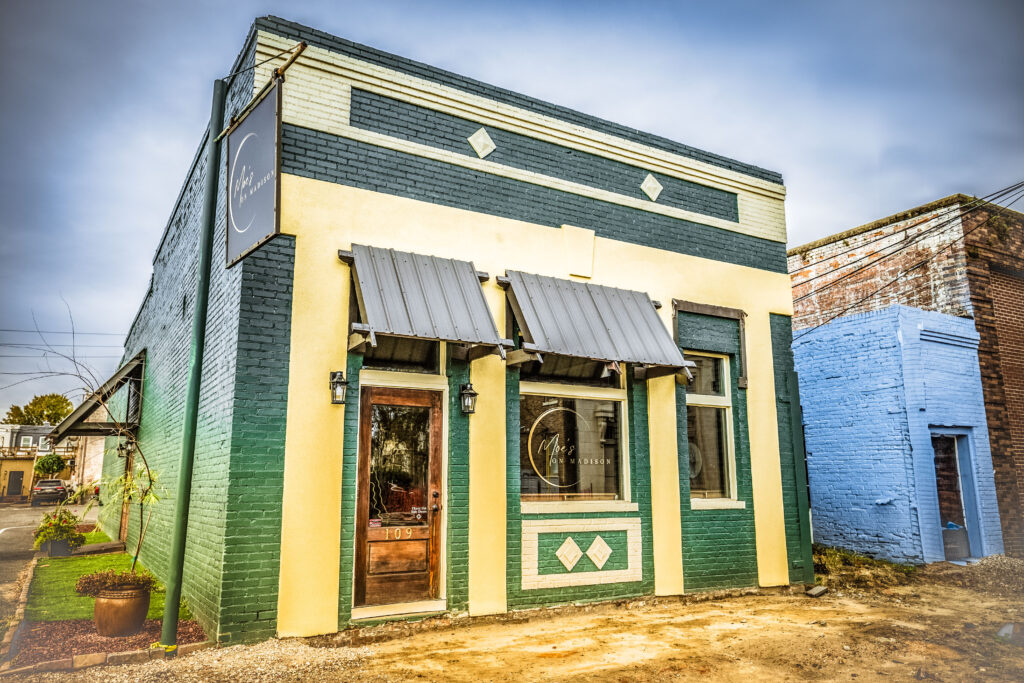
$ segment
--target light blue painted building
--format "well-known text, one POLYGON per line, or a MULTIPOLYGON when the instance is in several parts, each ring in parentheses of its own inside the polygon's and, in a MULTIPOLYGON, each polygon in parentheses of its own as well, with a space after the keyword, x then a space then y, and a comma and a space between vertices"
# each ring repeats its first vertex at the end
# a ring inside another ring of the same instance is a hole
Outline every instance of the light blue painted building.
POLYGON ((900 562, 917 563, 1003 553, 977 351, 979 337, 972 320, 899 305, 878 311, 840 318, 810 332, 797 332, 794 347, 804 417, 814 541, 900 562))

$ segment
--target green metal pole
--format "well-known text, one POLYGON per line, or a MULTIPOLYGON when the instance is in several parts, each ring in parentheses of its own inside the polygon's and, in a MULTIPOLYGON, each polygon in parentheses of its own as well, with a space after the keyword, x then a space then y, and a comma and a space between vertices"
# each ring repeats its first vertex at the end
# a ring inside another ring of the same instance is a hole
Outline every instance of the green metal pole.
POLYGON ((226 88, 225 81, 217 79, 214 83, 212 106, 207 142, 207 156, 195 305, 193 320, 188 382, 185 406, 185 418, 175 504, 175 516, 171 548, 171 553, 162 627, 161 644, 166 650, 175 647, 179 614, 196 436, 209 293, 213 236, 215 226, 220 164, 219 143, 216 138, 223 122, 226 88))

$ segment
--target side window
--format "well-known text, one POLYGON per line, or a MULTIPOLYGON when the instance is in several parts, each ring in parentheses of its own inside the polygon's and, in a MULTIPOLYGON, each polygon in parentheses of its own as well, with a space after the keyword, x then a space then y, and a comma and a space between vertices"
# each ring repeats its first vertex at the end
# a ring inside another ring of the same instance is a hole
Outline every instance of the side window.
POLYGON ((727 499, 736 497, 735 478, 735 460, 733 438, 733 419, 730 362, 730 356, 686 351, 685 356, 696 363, 693 382, 686 388, 686 406, 691 498, 714 499, 727 499))

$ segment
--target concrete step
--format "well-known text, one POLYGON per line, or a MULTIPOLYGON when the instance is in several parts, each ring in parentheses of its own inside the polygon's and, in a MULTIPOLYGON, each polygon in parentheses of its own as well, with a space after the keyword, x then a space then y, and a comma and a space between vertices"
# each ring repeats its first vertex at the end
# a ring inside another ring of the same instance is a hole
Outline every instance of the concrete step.
POLYGON ((84 545, 72 551, 72 555, 86 555, 116 552, 123 552, 125 548, 124 542, 119 541, 115 542, 101 543, 84 545))

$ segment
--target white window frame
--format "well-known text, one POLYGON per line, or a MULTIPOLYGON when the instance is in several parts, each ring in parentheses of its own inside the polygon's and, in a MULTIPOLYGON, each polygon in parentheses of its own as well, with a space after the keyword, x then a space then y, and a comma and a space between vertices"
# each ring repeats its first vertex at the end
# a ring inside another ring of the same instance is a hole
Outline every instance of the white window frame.
POLYGON ((38 439, 38 450, 41 452, 49 452, 52 450, 50 441, 48 437, 42 436, 38 439))
POLYGON ((19 447, 21 448, 32 447, 33 443, 33 436, 20 436, 20 443, 19 447))
POLYGON ((549 396, 559 398, 614 401, 620 405, 620 445, 619 456, 622 499, 610 501, 524 501, 520 500, 521 514, 596 512, 635 512, 639 510, 638 503, 631 501, 631 489, 630 452, 627 392, 625 385, 624 371, 620 378, 619 387, 595 387, 586 385, 525 381, 520 382, 520 396, 527 395, 549 396))
POLYGON ((690 495, 691 509, 744 509, 747 503, 738 499, 736 468, 734 411, 732 397, 731 359, 729 355, 709 352, 686 350, 684 354, 686 358, 703 357, 722 360, 722 382, 724 391, 722 396, 686 393, 686 407, 724 408, 726 428, 726 466, 727 470, 725 480, 727 491, 724 497, 712 498, 690 495))

